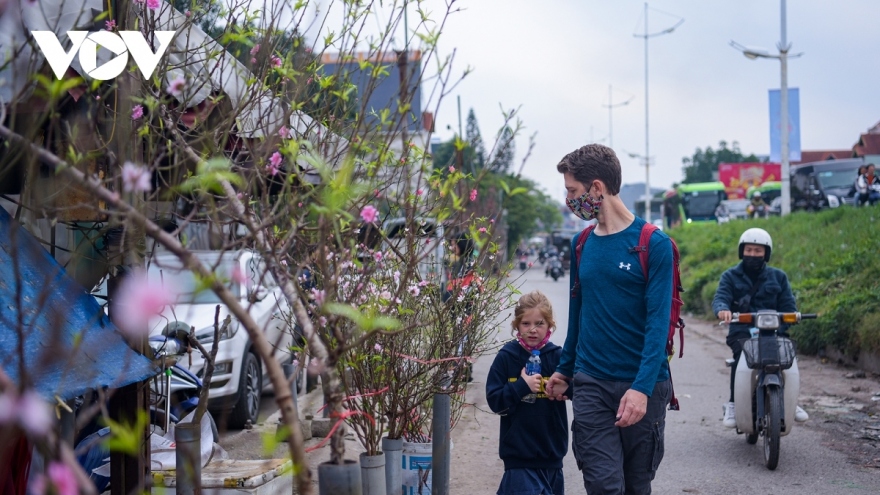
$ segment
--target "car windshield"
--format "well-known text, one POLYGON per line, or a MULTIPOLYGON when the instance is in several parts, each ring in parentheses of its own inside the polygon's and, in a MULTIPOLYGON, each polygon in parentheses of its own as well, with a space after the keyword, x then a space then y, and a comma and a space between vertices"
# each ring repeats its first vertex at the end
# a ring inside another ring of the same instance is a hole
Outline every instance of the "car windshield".
MULTIPOLYGON (((181 304, 222 304, 222 302, 212 290, 206 287, 204 282, 200 282, 194 273, 190 270, 181 268, 180 262, 176 260, 160 259, 162 260, 154 260, 149 269, 149 277, 159 279, 164 286, 170 288, 177 296, 176 303, 181 304)), ((222 280, 226 281, 226 285, 234 295, 240 294, 240 285, 232 280, 233 268, 237 265, 237 260, 225 259, 218 262, 217 255, 205 258, 198 256, 203 264, 209 268, 214 268, 213 273, 222 280)))
POLYGON ((836 170, 822 171, 817 173, 817 178, 824 189, 835 188, 846 188, 851 186, 854 182, 856 178, 857 167, 850 170, 836 170))
POLYGON ((712 216, 717 206, 720 202, 719 193, 716 191, 704 191, 700 192, 695 192, 686 194, 683 199, 683 207, 688 218, 692 218, 712 216))

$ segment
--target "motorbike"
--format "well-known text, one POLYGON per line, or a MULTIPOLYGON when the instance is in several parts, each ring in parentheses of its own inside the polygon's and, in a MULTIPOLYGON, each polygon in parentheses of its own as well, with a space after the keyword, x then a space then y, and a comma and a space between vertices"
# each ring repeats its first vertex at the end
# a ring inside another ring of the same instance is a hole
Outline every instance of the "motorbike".
MULTIPOLYGON (((743 348, 734 378, 734 397, 736 428, 738 434, 745 434, 747 443, 756 444, 759 436, 763 437, 765 467, 774 471, 779 463, 781 438, 792 432, 799 391, 799 374, 794 341, 776 334, 783 324, 793 325, 803 320, 817 318, 816 314, 782 313, 771 311, 760 311, 755 313, 734 313, 732 322, 754 325, 751 331, 752 337, 743 341, 743 348)), ((727 366, 733 366, 733 359, 727 359, 727 366)))
MULTIPOLYGON (((150 380, 150 428, 158 443, 153 447, 155 464, 157 455, 167 460, 169 452, 155 452, 162 449, 173 451, 173 442, 162 437, 171 435, 172 425, 177 423, 193 414, 198 405, 203 383, 200 378, 177 364, 178 360, 187 354, 188 349, 183 336, 161 335, 150 337, 148 343, 163 371, 150 380)), ((111 433, 109 427, 98 429, 96 418, 80 432, 76 447, 77 457, 80 464, 89 475, 99 492, 108 486, 110 479, 107 467, 110 453, 102 439, 111 433)), ((210 442, 202 442, 204 449, 219 441, 219 434, 215 421, 207 409, 202 420, 203 438, 207 439, 208 431, 212 437, 210 442)), ((78 398, 77 403, 81 408, 83 400, 78 398)))
POLYGON ((524 271, 527 269, 528 265, 528 255, 526 254, 521 254, 519 258, 519 268, 524 271))
POLYGON ((547 267, 545 270, 546 274, 553 278, 554 281, 558 281, 560 277, 564 276, 564 271, 562 267, 562 264, 558 257, 552 255, 549 259, 547 267))
POLYGON ((768 218, 769 214, 769 207, 766 205, 757 205, 749 204, 747 207, 747 211, 749 218, 768 218))

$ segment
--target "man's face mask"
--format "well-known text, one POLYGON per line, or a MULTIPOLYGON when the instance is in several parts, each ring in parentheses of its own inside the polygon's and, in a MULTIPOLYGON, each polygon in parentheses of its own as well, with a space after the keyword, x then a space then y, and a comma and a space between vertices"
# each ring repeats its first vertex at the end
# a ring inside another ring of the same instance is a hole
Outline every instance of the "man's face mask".
POLYGON ((742 263, 745 271, 753 273, 761 271, 765 265, 765 261, 763 256, 743 256, 742 263))
POLYGON ((604 197, 600 195, 598 199, 591 196, 587 190, 581 197, 570 199, 566 199, 566 203, 574 215, 586 221, 596 219, 599 213, 603 198, 604 197))

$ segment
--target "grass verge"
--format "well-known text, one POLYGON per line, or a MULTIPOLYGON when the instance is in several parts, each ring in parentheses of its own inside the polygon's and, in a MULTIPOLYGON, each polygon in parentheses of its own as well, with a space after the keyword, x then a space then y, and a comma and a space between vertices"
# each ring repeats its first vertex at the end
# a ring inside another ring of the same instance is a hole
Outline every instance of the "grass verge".
POLYGON ((759 227, 768 231, 773 239, 773 249, 770 264, 787 272, 800 312, 821 314, 818 319, 807 321, 794 327, 792 333, 802 352, 815 353, 826 346, 833 346, 848 355, 857 355, 861 350, 880 355, 880 207, 861 208, 843 207, 816 213, 798 212, 784 218, 741 220, 722 225, 704 224, 681 227, 668 232, 676 241, 681 251, 685 309, 703 317, 713 318, 711 302, 723 271, 739 262, 737 252, 739 236, 748 228, 759 227))

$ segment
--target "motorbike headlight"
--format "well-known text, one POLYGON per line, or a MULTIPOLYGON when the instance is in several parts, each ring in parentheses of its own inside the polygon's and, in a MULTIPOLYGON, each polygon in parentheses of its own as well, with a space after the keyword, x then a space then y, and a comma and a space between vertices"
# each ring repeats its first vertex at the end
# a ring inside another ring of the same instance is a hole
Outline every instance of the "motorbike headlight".
POLYGON ((766 330, 771 330, 779 328, 779 319, 778 315, 774 313, 775 314, 758 314, 757 318, 756 325, 759 329, 766 330))

